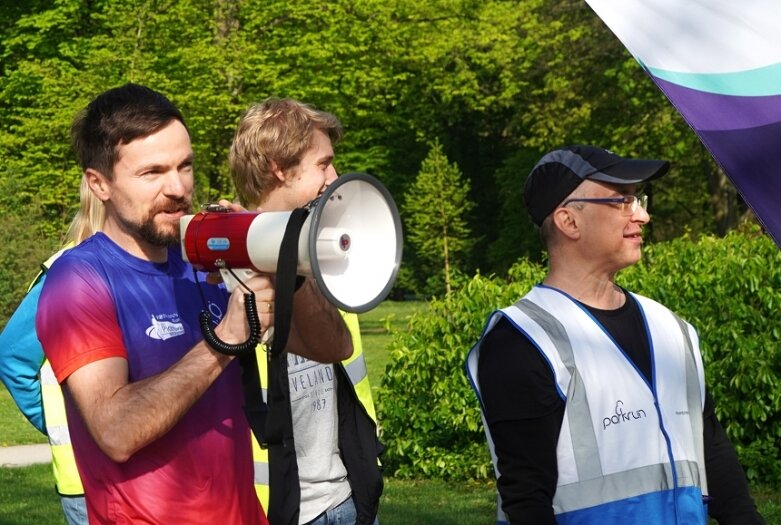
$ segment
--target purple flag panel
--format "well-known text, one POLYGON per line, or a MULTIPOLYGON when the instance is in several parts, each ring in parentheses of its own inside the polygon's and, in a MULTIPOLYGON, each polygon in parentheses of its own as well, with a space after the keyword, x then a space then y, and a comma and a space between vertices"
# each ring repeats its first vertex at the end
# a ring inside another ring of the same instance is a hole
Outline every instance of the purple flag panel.
POLYGON ((686 0, 586 0, 634 56, 693 129, 779 246, 781 242, 781 31, 781 13, 776 0, 686 0))

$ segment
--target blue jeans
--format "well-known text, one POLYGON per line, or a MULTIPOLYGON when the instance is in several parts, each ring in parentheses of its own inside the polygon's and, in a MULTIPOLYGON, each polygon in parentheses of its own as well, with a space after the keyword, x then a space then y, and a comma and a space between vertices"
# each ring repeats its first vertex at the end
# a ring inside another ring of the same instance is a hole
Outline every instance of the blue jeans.
POLYGON ((63 511, 68 525, 88 525, 87 511, 85 498, 84 496, 74 497, 61 496, 60 498, 63 511))
MULTIPOLYGON (((355 525, 357 521, 357 512, 352 497, 349 497, 343 502, 332 509, 325 512, 306 524, 307 525, 355 525)), ((379 525, 379 521, 375 518, 374 525, 379 525)))

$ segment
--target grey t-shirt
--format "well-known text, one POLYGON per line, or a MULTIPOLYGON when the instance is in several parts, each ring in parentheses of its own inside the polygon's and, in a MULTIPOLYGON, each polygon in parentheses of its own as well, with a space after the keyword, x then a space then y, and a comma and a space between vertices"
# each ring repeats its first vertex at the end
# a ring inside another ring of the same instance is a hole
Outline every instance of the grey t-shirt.
POLYGON ((336 388, 333 365, 320 363, 288 353, 288 375, 294 436, 301 491, 299 523, 306 523, 347 499, 351 494, 346 469, 340 457, 338 445, 338 418, 336 388))

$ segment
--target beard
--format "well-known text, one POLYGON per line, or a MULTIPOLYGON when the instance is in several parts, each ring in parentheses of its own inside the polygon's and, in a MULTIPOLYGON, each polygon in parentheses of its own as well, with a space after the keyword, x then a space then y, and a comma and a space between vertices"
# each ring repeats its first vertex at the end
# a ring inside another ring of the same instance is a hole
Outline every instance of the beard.
POLYGON ((189 199, 182 199, 180 200, 170 200, 166 203, 158 205, 152 208, 144 219, 138 224, 136 224, 136 231, 143 240, 152 245, 165 247, 178 245, 180 242, 180 224, 178 220, 174 222, 168 222, 161 224, 155 223, 156 216, 160 213, 175 213, 181 211, 189 215, 193 208, 189 199))

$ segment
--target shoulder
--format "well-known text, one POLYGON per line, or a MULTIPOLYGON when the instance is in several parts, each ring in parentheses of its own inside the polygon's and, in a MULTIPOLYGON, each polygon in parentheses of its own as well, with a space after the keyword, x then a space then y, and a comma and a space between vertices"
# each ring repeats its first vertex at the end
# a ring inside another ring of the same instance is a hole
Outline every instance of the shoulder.
POLYGON ((664 315, 671 316, 690 330, 694 330, 694 328, 691 324, 676 313, 658 301, 642 295, 631 292, 625 290, 626 294, 630 301, 633 300, 637 303, 645 315, 664 315))
POLYGON ((42 284, 41 301, 54 292, 58 294, 65 293, 72 296, 83 287, 99 287, 104 280, 101 276, 99 260, 79 254, 68 252, 58 259, 47 272, 45 279, 42 284))
POLYGON ((47 270, 45 275, 55 275, 71 271, 75 268, 86 266, 95 266, 101 259, 102 250, 100 241, 97 234, 96 234, 75 247, 69 248, 64 248, 50 257, 43 265, 47 270))
POLYGON ((514 382, 523 382, 523 378, 546 376, 551 377, 551 371, 544 358, 525 334, 518 330, 512 322, 506 317, 502 316, 491 330, 486 333, 482 342, 479 360, 479 374, 481 378, 502 378, 514 382))
POLYGON ((506 317, 502 317, 485 337, 479 358, 478 379, 481 387, 483 403, 488 421, 510 420, 536 418, 549 413, 564 403, 558 396, 552 370, 543 356, 525 335, 516 328, 506 317))
POLYGON ((86 302, 90 304, 97 302, 105 306, 111 302, 111 295, 105 270, 108 259, 98 246, 99 242, 95 235, 78 246, 65 252, 55 260, 50 269, 46 272, 45 279, 42 284, 39 302, 39 310, 60 310, 63 303, 66 299, 71 308, 86 302))

